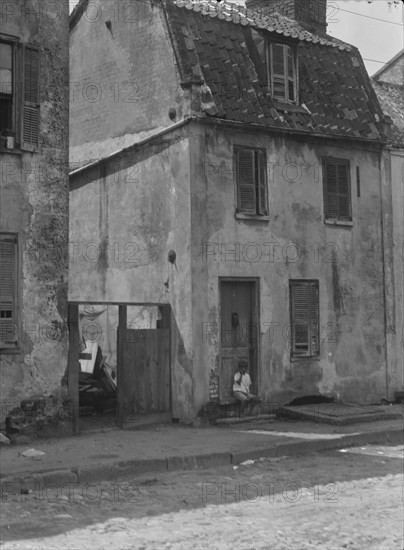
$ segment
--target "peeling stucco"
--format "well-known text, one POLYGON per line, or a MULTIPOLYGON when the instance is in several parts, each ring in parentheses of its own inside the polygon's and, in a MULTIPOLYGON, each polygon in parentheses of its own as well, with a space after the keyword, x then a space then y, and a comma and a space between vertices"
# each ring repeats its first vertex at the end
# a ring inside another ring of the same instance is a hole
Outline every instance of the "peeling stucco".
POLYGON ((2 418, 16 401, 36 395, 49 395, 60 392, 62 378, 66 369, 68 340, 67 325, 68 218, 68 109, 69 105, 68 74, 68 1, 59 2, 56 10, 54 1, 42 0, 40 10, 38 4, 27 0, 17 0, 12 13, 2 20, 2 31, 23 41, 38 46, 40 53, 40 147, 37 152, 16 151, 17 155, 1 151, 1 201, 0 206, 1 232, 13 235, 18 239, 18 274, 17 307, 18 342, 16 350, 0 352, 1 414, 2 418))

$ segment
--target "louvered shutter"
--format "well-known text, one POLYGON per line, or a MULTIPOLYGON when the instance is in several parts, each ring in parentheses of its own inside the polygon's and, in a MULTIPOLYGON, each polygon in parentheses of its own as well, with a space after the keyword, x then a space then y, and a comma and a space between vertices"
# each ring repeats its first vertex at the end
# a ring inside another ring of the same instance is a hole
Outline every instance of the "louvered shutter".
POLYGON ((296 100, 296 73, 294 60, 293 51, 291 47, 287 46, 287 72, 288 94, 288 99, 293 102, 297 101, 296 100))
POLYGON ((12 243, 0 242, 0 342, 7 344, 15 343, 15 332, 14 328, 15 318, 15 272, 16 246, 12 243))
POLYGON ((286 96, 286 69, 285 50, 286 46, 282 44, 271 44, 271 66, 272 96, 276 99, 285 100, 286 96))
POLYGON ((39 135, 40 113, 39 82, 39 50, 30 46, 24 46, 23 63, 23 102, 22 125, 22 147, 30 149, 38 147, 39 135))
POLYGON ((310 355, 319 355, 319 288, 317 282, 310 282, 309 285, 309 293, 310 315, 310 355))
POLYGON ((351 200, 350 193, 349 170, 349 164, 343 161, 341 162, 330 160, 324 162, 324 189, 325 211, 326 219, 331 219, 347 221, 351 221, 351 200))
POLYGON ((291 313, 292 354, 295 356, 315 356, 319 354, 319 286, 317 281, 309 281, 303 282, 293 281, 290 285, 291 313))
POLYGON ((351 206, 350 193, 349 176, 348 165, 344 164, 339 164, 337 168, 338 168, 337 184, 338 184, 338 219, 343 220, 351 220, 351 206))
POLYGON ((238 210, 244 212, 254 214, 256 213, 256 195, 255 172, 255 156, 253 150, 244 149, 238 149, 236 152, 237 181, 238 199, 238 210))
POLYGON ((258 213, 262 215, 268 215, 268 210, 267 203, 268 205, 267 192, 267 182, 266 173, 265 156, 263 151, 257 151, 256 154, 257 160, 258 184, 258 194, 259 198, 258 213))
POLYGON ((335 162, 325 161, 324 166, 324 191, 325 209, 325 213, 326 219, 338 219, 338 175, 337 166, 335 162))
POLYGON ((268 52, 267 43, 264 37, 259 33, 255 29, 251 28, 251 35, 257 50, 259 60, 257 68, 257 71, 259 74, 263 84, 267 86, 269 85, 268 74, 268 52))
POLYGON ((293 283, 291 287, 291 294, 292 348, 293 355, 307 355, 309 352, 309 340, 310 332, 309 328, 310 314, 309 297, 308 288, 306 283, 293 283))

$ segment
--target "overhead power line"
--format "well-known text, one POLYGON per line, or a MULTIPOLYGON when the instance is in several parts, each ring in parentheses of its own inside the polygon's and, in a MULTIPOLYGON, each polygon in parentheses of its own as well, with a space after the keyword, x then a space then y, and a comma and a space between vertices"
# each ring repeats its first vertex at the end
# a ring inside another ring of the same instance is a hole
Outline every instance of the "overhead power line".
POLYGON ((387 63, 387 61, 382 61, 384 62, 380 61, 366 58, 363 58, 363 60, 368 61, 374 62, 378 63, 383 64, 387 63))
POLYGON ((400 23, 390 21, 374 17, 347 10, 346 10, 342 8, 338 8, 339 11, 347 12, 348 13, 363 17, 375 20, 392 24, 404 27, 404 25, 400 23))

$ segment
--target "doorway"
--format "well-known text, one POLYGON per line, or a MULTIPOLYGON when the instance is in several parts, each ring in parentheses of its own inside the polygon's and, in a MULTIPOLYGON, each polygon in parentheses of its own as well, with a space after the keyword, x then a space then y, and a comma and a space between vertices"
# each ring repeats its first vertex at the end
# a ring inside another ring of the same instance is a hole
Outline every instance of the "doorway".
POLYGON ((220 279, 220 314, 221 340, 221 358, 220 363, 219 386, 220 403, 225 404, 234 401, 232 392, 233 380, 234 375, 238 369, 239 360, 246 360, 252 382, 251 391, 256 394, 258 393, 258 340, 259 330, 258 307, 259 300, 258 291, 258 279, 251 279, 241 278, 239 279, 220 279))
POLYGON ((171 310, 170 305, 150 304, 89 303, 85 304, 69 303, 69 331, 70 339, 67 377, 69 394, 72 404, 74 433, 81 431, 89 431, 116 426, 123 427, 171 421, 171 310))

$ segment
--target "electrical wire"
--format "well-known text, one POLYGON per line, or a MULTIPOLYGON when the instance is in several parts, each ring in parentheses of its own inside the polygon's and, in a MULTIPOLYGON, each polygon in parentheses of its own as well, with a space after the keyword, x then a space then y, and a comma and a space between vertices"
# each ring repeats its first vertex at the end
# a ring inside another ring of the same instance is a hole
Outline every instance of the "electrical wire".
POLYGON ((350 11, 342 8, 338 8, 338 11, 341 11, 356 15, 367 18, 379 21, 396 25, 403 27, 404 27, 404 25, 400 23, 395 22, 382 19, 366 15, 355 12, 350 11))
POLYGON ((374 62, 378 63, 383 64, 387 63, 387 61, 382 61, 384 62, 380 61, 366 58, 363 58, 363 60, 368 61, 374 62))

